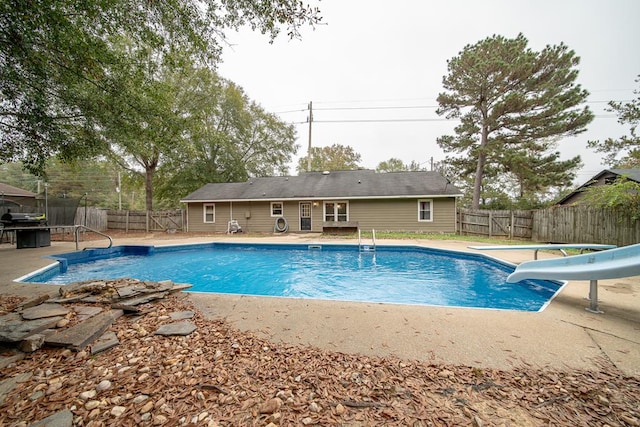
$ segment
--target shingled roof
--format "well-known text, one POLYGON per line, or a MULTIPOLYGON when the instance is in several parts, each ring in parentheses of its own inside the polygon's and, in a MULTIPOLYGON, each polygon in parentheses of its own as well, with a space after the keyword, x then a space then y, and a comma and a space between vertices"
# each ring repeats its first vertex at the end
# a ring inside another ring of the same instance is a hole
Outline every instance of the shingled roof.
POLYGON ((3 183, 0 183, 0 194, 7 196, 31 197, 36 197, 36 194, 26 190, 3 183))
POLYGON ((384 198, 423 197, 449 197, 462 196, 461 192, 438 172, 402 172, 378 173, 372 170, 357 170, 351 171, 309 172, 294 176, 252 178, 245 182, 233 183, 209 183, 182 199, 184 203, 197 202, 267 200, 302 200, 327 199, 384 198))
POLYGON ((624 176, 630 180, 635 182, 640 183, 640 168, 635 168, 631 169, 604 169, 589 180, 570 193, 560 199, 555 204, 560 205, 565 204, 568 200, 572 199, 575 195, 583 191, 587 188, 591 186, 597 181, 604 175, 609 174, 618 175, 616 176, 620 177, 624 176))

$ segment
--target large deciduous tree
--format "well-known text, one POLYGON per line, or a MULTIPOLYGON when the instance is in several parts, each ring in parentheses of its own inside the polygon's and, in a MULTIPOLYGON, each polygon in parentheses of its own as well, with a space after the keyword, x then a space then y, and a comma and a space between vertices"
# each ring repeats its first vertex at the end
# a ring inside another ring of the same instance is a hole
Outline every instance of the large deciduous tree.
POLYGON ((134 103, 130 103, 127 81, 129 77, 116 70, 129 68, 131 58, 113 43, 113 39, 126 35, 137 46, 148 46, 160 55, 170 52, 188 52, 203 64, 213 66, 218 59, 226 30, 246 25, 275 37, 281 27, 286 27, 290 36, 297 36, 301 25, 320 22, 319 12, 298 0, 233 1, 219 0, 166 0, 161 2, 142 0, 84 1, 63 0, 0 1, 0 162, 23 160, 31 170, 42 173, 46 158, 57 153, 67 158, 93 154, 104 148, 96 118, 107 108, 115 115, 125 106, 140 108, 134 103))
POLYGON ((174 204, 180 197, 209 182, 223 182, 242 181, 251 176, 264 176, 283 175, 288 172, 288 164, 297 150, 294 125, 286 124, 249 99, 242 89, 230 81, 221 78, 214 72, 205 68, 201 68, 184 77, 176 98, 185 119, 180 148, 169 151, 165 164, 160 167, 159 173, 163 178, 158 186, 158 195, 165 203, 174 204))
MULTIPOLYGON (((126 102, 118 101, 119 94, 111 96, 96 94, 96 99, 101 99, 106 106, 116 104, 120 107, 115 111, 107 107, 95 112, 97 127, 111 159, 118 163, 120 167, 134 174, 138 173, 144 178, 146 210, 153 210, 154 175, 163 162, 175 151, 180 151, 184 143, 184 128, 187 123, 185 110, 178 100, 178 94, 183 84, 182 77, 190 67, 189 60, 180 54, 159 52, 148 45, 136 46, 129 40, 123 40, 120 48, 127 51, 130 61, 113 73, 122 75, 123 91, 128 94, 126 102)), ((89 91, 94 88, 90 86, 85 89, 89 91)))
MULTIPOLYGON (((355 170, 359 168, 358 162, 361 162, 361 155, 355 151, 352 147, 339 144, 332 144, 334 145, 323 147, 312 147, 311 152, 311 171, 340 170, 355 170)), ((297 172, 300 173, 307 171, 307 156, 300 158, 297 167, 297 172)))
POLYGON ((526 38, 521 33, 513 40, 498 35, 487 38, 473 45, 468 45, 455 57, 448 61, 448 73, 443 79, 444 92, 438 95, 439 114, 451 119, 459 119, 460 123, 455 129, 455 135, 444 135, 436 140, 450 158, 460 160, 464 168, 474 176, 472 206, 479 208, 485 173, 490 170, 493 174, 515 173, 523 191, 531 191, 554 183, 565 185, 572 180, 580 160, 579 156, 560 164, 558 153, 553 151, 554 147, 549 141, 582 133, 593 118, 591 111, 584 104, 588 94, 577 82, 579 58, 566 45, 548 46, 538 53, 530 49, 526 38), (553 174, 542 180, 539 175, 551 170, 553 174))
MULTIPOLYGON (((609 111, 615 112, 618 117, 618 123, 630 126, 630 135, 626 135, 616 139, 610 137, 604 141, 589 141, 588 145, 597 151, 606 154, 603 163, 613 167, 628 168, 640 167, 640 136, 637 131, 638 125, 640 125, 640 90, 636 89, 634 93, 637 97, 629 102, 624 103, 613 101, 609 102, 609 111), (622 154, 621 158, 617 157, 622 154)), ((636 83, 640 83, 640 75, 636 81, 636 83)))

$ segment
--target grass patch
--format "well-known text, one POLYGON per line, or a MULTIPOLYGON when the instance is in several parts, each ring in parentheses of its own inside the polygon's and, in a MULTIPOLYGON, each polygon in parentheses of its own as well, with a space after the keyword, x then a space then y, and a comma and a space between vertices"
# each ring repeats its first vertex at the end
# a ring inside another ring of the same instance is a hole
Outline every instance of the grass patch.
MULTIPOLYGON (((462 241, 475 242, 491 244, 499 244, 503 245, 510 244, 516 245, 521 244, 528 243, 528 241, 518 240, 510 240, 503 238, 491 238, 474 235, 467 235, 432 233, 406 232, 387 231, 376 231, 376 240, 390 239, 401 240, 439 240, 462 241)), ((355 233, 329 234, 324 233, 319 237, 324 238, 338 238, 353 239, 357 240, 359 234, 355 233)), ((363 240, 371 240, 372 236, 372 231, 362 231, 361 236, 363 240)))

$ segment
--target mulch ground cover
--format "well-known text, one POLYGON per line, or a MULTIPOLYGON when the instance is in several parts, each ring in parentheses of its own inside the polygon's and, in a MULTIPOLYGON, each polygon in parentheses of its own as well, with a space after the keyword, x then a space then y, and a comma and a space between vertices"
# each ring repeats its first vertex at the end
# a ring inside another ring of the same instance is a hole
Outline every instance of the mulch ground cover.
MULTIPOLYGON (((263 426, 316 425, 361 426, 379 425, 396 426, 597 426, 640 426, 640 379, 625 376, 606 360, 599 361, 599 371, 557 371, 524 366, 510 370, 483 369, 475 367, 438 365, 393 357, 372 357, 271 342, 248 332, 241 332, 222 320, 207 320, 180 293, 146 305, 144 314, 120 317, 111 327, 121 344, 93 357, 88 349, 79 351, 45 347, 0 370, 0 381, 24 374, 0 404, 0 426, 26 426, 59 411, 70 409, 75 426, 197 425, 214 426, 263 426), (192 310, 197 330, 186 336, 161 336, 153 333, 158 327, 171 321, 170 314, 183 310, 192 310)), ((21 299, 0 297, 0 314, 15 309, 21 299)))

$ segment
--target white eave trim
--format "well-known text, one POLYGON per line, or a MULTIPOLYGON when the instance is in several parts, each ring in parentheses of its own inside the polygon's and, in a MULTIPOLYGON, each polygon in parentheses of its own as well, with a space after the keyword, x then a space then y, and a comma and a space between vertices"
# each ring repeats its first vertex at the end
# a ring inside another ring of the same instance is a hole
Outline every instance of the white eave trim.
POLYGON ((235 202, 259 202, 282 201, 311 201, 334 200, 346 200, 387 199, 393 199, 442 198, 461 197, 464 195, 460 193, 461 194, 433 195, 411 195, 389 196, 377 196, 373 195, 369 196, 343 196, 337 195, 322 197, 304 197, 284 198, 276 196, 251 199, 206 199, 180 200, 181 203, 212 203, 235 202))

